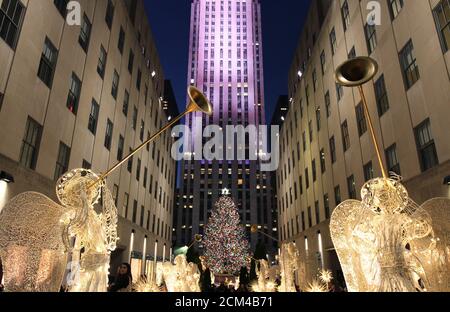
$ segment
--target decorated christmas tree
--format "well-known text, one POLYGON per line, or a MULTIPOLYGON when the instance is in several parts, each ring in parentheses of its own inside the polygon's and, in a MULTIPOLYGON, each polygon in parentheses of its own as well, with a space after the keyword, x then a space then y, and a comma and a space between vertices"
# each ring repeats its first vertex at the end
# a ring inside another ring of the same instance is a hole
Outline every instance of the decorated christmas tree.
POLYGON ((240 223, 240 218, 235 204, 231 198, 227 196, 223 196, 216 202, 215 207, 207 224, 204 238, 205 254, 207 265, 214 274, 237 274, 242 267, 247 267, 249 262, 250 252, 249 244, 245 236, 244 230, 240 223))

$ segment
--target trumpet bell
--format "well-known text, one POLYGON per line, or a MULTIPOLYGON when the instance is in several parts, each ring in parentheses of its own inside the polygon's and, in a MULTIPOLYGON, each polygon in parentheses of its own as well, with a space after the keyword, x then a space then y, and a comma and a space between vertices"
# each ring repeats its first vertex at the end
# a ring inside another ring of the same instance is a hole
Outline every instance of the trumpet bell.
POLYGON ((335 77, 337 83, 343 86, 347 87, 351 87, 360 86, 371 80, 375 76, 378 71, 378 65, 376 61, 369 57, 357 57, 347 61, 340 65, 336 70, 335 77))
POLYGON ((204 113, 208 115, 212 115, 212 106, 208 100, 202 92, 195 87, 191 85, 188 89, 188 95, 190 99, 190 103, 188 106, 188 110, 192 112, 196 111, 204 113))

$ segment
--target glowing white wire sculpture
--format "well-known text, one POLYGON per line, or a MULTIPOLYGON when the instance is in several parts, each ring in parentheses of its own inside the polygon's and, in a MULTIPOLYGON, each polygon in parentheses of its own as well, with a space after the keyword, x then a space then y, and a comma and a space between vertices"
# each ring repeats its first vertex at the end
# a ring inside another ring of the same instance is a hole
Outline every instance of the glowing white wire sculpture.
POLYGON ((275 292, 276 290, 276 285, 274 280, 270 278, 269 270, 270 270, 268 262, 266 260, 262 259, 263 260, 258 260, 258 265, 256 265, 256 272, 258 279, 251 286, 252 291, 255 292, 275 292))
POLYGON ((438 208, 435 200, 420 207, 409 198, 406 190, 398 177, 389 179, 377 178, 366 183, 363 187, 361 193, 362 201, 349 200, 340 204, 333 213, 330 224, 331 236, 342 267, 349 291, 390 292, 408 292, 434 290, 439 288, 431 278, 443 280, 439 285, 444 288, 444 280, 448 282, 448 254, 445 249, 448 248, 448 239, 441 247, 436 249, 435 233, 432 226, 434 222, 442 224, 441 234, 448 235, 449 222, 448 211, 446 219, 442 214, 439 222, 437 211, 443 212, 445 208, 450 209, 450 200, 440 199, 438 208), (443 261, 445 269, 440 271, 435 263, 437 257, 432 257, 436 253, 447 258, 443 261))
POLYGON ((277 290, 280 292, 297 292, 295 285, 294 276, 295 271, 299 270, 299 266, 300 260, 299 253, 294 243, 286 243, 281 246, 281 251, 279 260, 280 264, 281 278, 281 283, 277 290))
POLYGON ((0 215, 0 255, 3 261, 6 291, 59 291, 63 278, 69 252, 73 252, 72 263, 80 263, 79 276, 75 276, 75 283, 70 287, 70 291, 106 291, 110 256, 110 252, 115 249, 117 238, 117 211, 110 193, 103 183, 98 183, 94 189, 86 186, 99 178, 92 171, 83 169, 75 169, 65 174, 58 180, 56 192, 61 205, 54 202, 40 193, 28 192, 20 194, 14 198, 5 206, 0 215), (102 213, 96 214, 94 207, 102 195, 103 199, 102 213), (75 246, 72 251, 69 241, 72 237, 76 237, 75 246))

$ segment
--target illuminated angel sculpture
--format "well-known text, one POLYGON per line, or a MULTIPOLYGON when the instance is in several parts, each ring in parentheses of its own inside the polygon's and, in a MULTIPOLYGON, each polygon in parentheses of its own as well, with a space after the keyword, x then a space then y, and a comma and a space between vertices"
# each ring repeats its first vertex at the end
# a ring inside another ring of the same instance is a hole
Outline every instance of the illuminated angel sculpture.
POLYGON ((59 291, 66 267, 68 255, 71 251, 70 244, 71 237, 76 237, 72 258, 72 263, 76 263, 79 257, 79 274, 72 274, 75 278, 71 291, 106 291, 110 255, 110 251, 114 250, 117 239, 117 212, 111 195, 102 182, 93 187, 87 187, 99 178, 89 170, 81 169, 75 169, 58 179, 56 193, 61 204, 56 203, 40 193, 28 192, 20 194, 14 198, 5 206, 0 215, 0 256, 3 262, 5 285, 5 291, 59 291), (103 194, 103 212, 99 214, 95 213, 94 206, 103 194), (84 250, 80 258, 80 249, 84 250))
POLYGON ((275 280, 270 278, 270 270, 268 262, 266 260, 262 259, 263 260, 258 260, 259 266, 257 264, 256 269, 256 273, 258 278, 256 282, 255 281, 251 288, 253 292, 275 292, 276 288, 275 280))
POLYGON ((281 248, 280 261, 281 280, 281 284, 278 289, 278 291, 283 292, 296 292, 294 277, 294 272, 298 269, 299 259, 299 254, 295 244, 293 243, 286 243, 288 244, 283 244, 281 248))
POLYGON ((103 181, 98 183, 98 176, 88 170, 76 169, 60 177, 57 183, 57 195, 62 204, 73 209, 65 215, 62 221, 66 224, 64 237, 75 237, 75 245, 72 252, 72 263, 80 262, 79 277, 69 289, 73 292, 103 292, 107 290, 109 266, 111 251, 115 250, 117 239, 117 223, 118 219, 117 212, 112 196, 103 181), (102 197, 102 213, 97 213, 93 207, 102 197))
POLYGON ((188 263, 185 255, 178 255, 174 260, 174 266, 169 262, 164 263, 162 275, 162 279, 166 285, 168 292, 200 292, 199 282, 200 276, 199 270, 196 264, 192 263, 188 263))
MULTIPOLYGON (((405 188, 397 178, 376 178, 366 183, 363 187, 361 193, 362 201, 350 200, 343 202, 334 210, 330 223, 331 236, 342 267, 349 291, 388 292, 406 292, 435 290, 436 282, 430 282, 430 277, 435 275, 436 267, 424 264, 431 261, 433 252, 437 252, 435 233, 431 224, 436 220, 429 205, 421 208, 409 198, 405 188)), ((441 273, 441 278, 448 280, 448 253, 446 253, 447 271, 441 273)), ((445 204, 450 208, 448 199, 445 204)))

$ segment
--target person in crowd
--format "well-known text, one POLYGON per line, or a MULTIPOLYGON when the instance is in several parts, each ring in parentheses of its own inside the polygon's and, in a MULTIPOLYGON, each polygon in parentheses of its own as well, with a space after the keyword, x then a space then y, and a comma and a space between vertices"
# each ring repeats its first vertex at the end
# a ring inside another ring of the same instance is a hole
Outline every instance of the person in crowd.
POLYGON ((2 283, 3 279, 3 270, 1 258, 0 259, 0 292, 2 292, 4 288, 2 283))
POLYGON ((122 263, 119 267, 117 271, 117 274, 113 283, 109 286, 108 291, 111 292, 126 292, 131 291, 132 283, 132 277, 131 268, 130 264, 126 263, 122 263))

